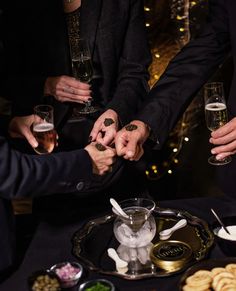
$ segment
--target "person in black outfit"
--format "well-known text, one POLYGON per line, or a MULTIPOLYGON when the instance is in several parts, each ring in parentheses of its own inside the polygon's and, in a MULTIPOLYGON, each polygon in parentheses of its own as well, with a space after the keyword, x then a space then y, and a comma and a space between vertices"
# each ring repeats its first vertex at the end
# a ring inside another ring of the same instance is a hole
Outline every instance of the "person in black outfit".
MULTIPOLYGON (((22 130, 20 117, 31 114, 34 106, 41 103, 49 103, 54 107, 55 119, 55 127, 59 136, 58 151, 83 147, 90 141, 97 141, 103 144, 112 146, 116 132, 123 125, 130 121, 146 96, 149 90, 148 81, 149 76, 148 69, 151 59, 145 28, 143 4, 143 0, 112 0, 79 0, 69 1, 63 0, 39 1, 34 5, 28 0, 21 3, 15 0, 11 3, 7 1, 4 5, 3 13, 4 33, 3 41, 6 52, 6 70, 5 95, 13 99, 13 119, 10 125, 10 132, 18 130, 18 134, 25 137, 33 147, 37 146, 29 128, 22 130), (71 31, 70 18, 75 19, 75 22, 79 36, 88 40, 91 53, 94 73, 91 85, 83 83, 72 77, 72 72, 68 36, 71 31), (100 107, 100 111, 94 114, 84 116, 84 118, 76 120, 73 115, 74 105, 85 101, 92 97, 100 107), (110 122, 109 126, 105 126, 105 120, 110 122)), ((114 173, 117 182, 111 192, 127 191, 131 195, 125 183, 118 182, 127 176, 125 171, 121 178, 121 167, 119 173, 114 173), (123 184, 122 190, 117 188, 123 184)), ((128 172, 140 176, 139 171, 131 170, 127 169, 128 172)))
MULTIPOLYGON (((84 149, 63 153, 44 155, 28 155, 12 150, 4 137, 0 135, 0 229, 0 234, 1 238, 0 243, 0 276, 10 268, 14 262, 15 239, 14 226, 14 217, 11 203, 11 199, 17 199, 25 197, 37 197, 57 193, 61 193, 76 192, 78 196, 82 191, 87 193, 94 190, 89 188, 94 178, 96 179, 97 175, 103 175, 109 168, 112 164, 115 153, 112 149, 108 148, 103 152, 99 152, 95 147, 94 143, 89 145, 84 149)), ((97 183, 97 187, 103 187, 97 183)), ((56 202, 56 194, 54 198, 56 202)))
MULTIPOLYGON (((139 112, 131 123, 138 127, 136 130, 128 131, 124 128, 116 135, 116 149, 118 154, 129 160, 138 160, 143 152, 142 145, 149 138, 154 142, 155 148, 160 149, 171 130, 192 99, 203 85, 204 85, 229 54, 232 54, 234 61, 236 56, 236 33, 235 29, 236 21, 235 15, 236 9, 236 2, 232 0, 209 0, 209 14, 206 26, 201 34, 195 39, 189 42, 175 58, 171 61, 166 70, 150 92, 149 96, 139 112)), ((230 121, 219 129, 211 133, 210 141, 214 146, 211 151, 220 159, 232 154, 233 161, 227 165, 216 167, 220 184, 223 191, 228 194, 235 194, 235 177, 236 157, 235 158, 236 147, 236 74, 234 73, 231 85, 230 93, 228 97, 227 104, 230 121)))
MULTIPOLYGON (((34 5, 28 0, 21 3, 14 1, 4 4, 3 13, 4 34, 3 41, 6 53, 6 71, 5 94, 13 100, 13 116, 23 116, 32 114, 33 106, 42 103, 51 103, 55 111, 55 123, 60 139, 59 148, 66 149, 86 145, 92 128, 90 140, 97 140, 107 145, 112 143, 119 126, 125 124, 131 120, 141 103, 146 97, 149 87, 147 82, 149 77, 148 69, 151 59, 145 30, 143 4, 142 0, 123 1, 117 0, 88 0, 84 1, 77 0, 71 1, 43 0, 34 5), (94 73, 91 86, 72 77, 72 69, 69 48, 69 38, 76 32, 79 36, 88 40, 91 53, 94 73), (75 103, 80 104, 92 97, 100 107, 100 111, 96 114, 86 116, 82 119, 76 120, 73 115, 73 110, 75 103), (113 123, 108 127, 104 125, 104 119, 112 119, 113 123)), ((27 135, 28 141, 34 147, 36 142, 32 135, 27 135)))

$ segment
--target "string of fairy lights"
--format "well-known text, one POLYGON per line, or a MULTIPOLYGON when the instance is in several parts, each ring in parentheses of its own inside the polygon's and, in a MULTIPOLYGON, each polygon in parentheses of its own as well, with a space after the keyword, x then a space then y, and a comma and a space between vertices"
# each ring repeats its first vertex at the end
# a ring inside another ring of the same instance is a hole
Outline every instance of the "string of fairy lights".
MULTIPOLYGON (((145 24, 148 32, 153 60, 149 69, 150 73, 150 88, 157 82, 161 75, 165 70, 169 62, 189 40, 191 27, 198 23, 198 20, 196 16, 191 17, 191 12, 195 9, 201 9, 206 10, 207 0, 197 0, 193 1, 187 0, 172 0, 168 1, 164 0, 146 0, 145 3, 144 9, 146 17, 146 22, 145 24)), ((157 180, 161 178, 165 175, 171 175, 179 164, 180 163, 179 156, 184 144, 190 141, 189 133, 190 125, 191 115, 196 113, 196 107, 200 110, 199 105, 195 103, 191 104, 170 134, 163 150, 158 153, 145 171, 147 178, 151 180, 157 180)))

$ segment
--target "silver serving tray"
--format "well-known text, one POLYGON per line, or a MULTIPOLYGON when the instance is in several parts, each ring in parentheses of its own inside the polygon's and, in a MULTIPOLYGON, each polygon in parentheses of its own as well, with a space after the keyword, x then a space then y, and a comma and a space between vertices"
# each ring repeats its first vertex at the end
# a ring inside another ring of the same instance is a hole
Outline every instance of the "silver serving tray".
POLYGON ((183 271, 190 266, 206 257, 214 241, 214 235, 205 221, 184 211, 173 209, 163 209, 157 207, 152 213, 156 221, 157 231, 152 243, 154 244, 159 241, 159 232, 163 229, 170 227, 182 218, 187 219, 187 226, 178 230, 171 236, 170 240, 176 240, 185 242, 191 246, 193 252, 193 256, 191 261, 180 269, 176 271, 169 271, 158 268, 150 261, 148 252, 150 247, 132 250, 131 258, 129 253, 130 249, 120 246, 113 234, 113 224, 116 216, 112 214, 97 218, 88 222, 73 235, 72 242, 73 247, 72 252, 85 268, 104 274, 117 276, 125 279, 132 280, 154 277, 166 277, 183 271), (127 272, 117 271, 114 261, 107 256, 107 249, 111 247, 117 249, 127 256, 127 253, 130 259, 127 272), (136 258, 133 257, 135 252, 136 258), (145 253, 148 256, 145 258, 145 253))

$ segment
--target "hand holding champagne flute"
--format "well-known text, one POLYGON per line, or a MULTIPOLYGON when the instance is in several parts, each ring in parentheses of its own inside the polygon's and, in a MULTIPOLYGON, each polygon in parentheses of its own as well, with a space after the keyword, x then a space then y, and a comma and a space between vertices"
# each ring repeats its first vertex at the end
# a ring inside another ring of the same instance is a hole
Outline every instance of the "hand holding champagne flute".
MULTIPOLYGON (((69 38, 70 50, 72 65, 72 72, 74 77, 80 81, 86 83, 90 83, 92 79, 93 75, 93 67, 92 62, 91 55, 87 41, 85 39, 73 36, 69 38)), ((80 114, 91 114, 98 111, 99 110, 98 106, 92 105, 92 99, 90 100, 85 102, 85 104, 84 108, 80 109, 78 109, 74 108, 74 112, 76 115, 76 111, 80 114)))
MULTIPOLYGON (((207 83, 204 87, 205 112, 206 124, 207 126, 210 131, 214 131, 228 122, 228 117, 226 103, 224 96, 223 82, 210 82, 212 83, 207 83)), ((217 159, 215 155, 212 155, 214 156, 209 157, 208 162, 213 165, 224 165, 229 163, 233 159, 229 156, 221 160, 217 159)))
POLYGON ((53 107, 49 105, 37 105, 34 109, 33 135, 36 139, 38 143, 38 145, 34 150, 39 154, 47 154, 52 152, 56 144, 56 132, 54 128, 53 113, 53 107))

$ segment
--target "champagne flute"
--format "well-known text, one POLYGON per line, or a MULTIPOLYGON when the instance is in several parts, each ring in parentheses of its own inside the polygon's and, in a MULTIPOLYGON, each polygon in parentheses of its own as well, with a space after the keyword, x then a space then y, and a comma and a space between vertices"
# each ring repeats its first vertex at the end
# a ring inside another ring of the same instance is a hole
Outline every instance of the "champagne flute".
MULTIPOLYGON (((224 91, 223 84, 222 82, 210 82, 205 85, 204 88, 205 111, 206 124, 208 128, 210 131, 214 131, 228 122, 228 117, 226 103, 224 95, 224 91)), ((229 156, 224 158, 220 160, 217 160, 215 155, 213 155, 208 158, 208 162, 212 165, 224 165, 229 163, 233 159, 229 156)))
MULTIPOLYGON (((72 72, 74 77, 82 82, 89 83, 91 82, 93 75, 93 68, 92 64, 91 55, 88 44, 86 40, 82 38, 72 36, 69 40, 72 65, 72 72)), ((78 108, 74 108, 74 115, 79 115, 76 113, 83 114, 91 114, 96 112, 100 109, 99 108, 98 106, 92 105, 92 99, 90 100, 85 102, 85 104, 84 108, 80 109, 78 108)))
POLYGON ((38 143, 38 145, 34 150, 39 154, 47 154, 52 152, 56 144, 56 132, 54 128, 53 113, 53 107, 49 105, 37 105, 34 109, 34 116, 33 129, 32 127, 33 134, 36 139, 38 143))

